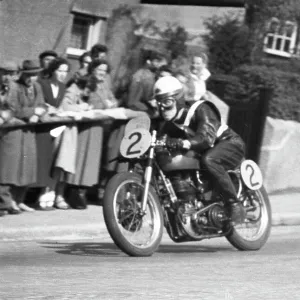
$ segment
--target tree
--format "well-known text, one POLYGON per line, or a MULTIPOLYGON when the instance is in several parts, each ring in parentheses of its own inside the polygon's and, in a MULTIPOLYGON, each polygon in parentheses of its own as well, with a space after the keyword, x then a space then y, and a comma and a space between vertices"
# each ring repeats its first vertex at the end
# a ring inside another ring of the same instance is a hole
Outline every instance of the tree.
POLYGON ((139 62, 139 54, 141 46, 141 36, 135 34, 135 31, 139 26, 134 14, 138 12, 138 8, 125 5, 122 5, 112 11, 112 15, 108 20, 106 39, 106 43, 109 50, 109 59, 112 69, 111 75, 113 86, 117 97, 121 96, 126 88, 133 72, 138 68, 139 62))
POLYGON ((249 38, 249 42, 251 45, 251 61, 254 63, 262 57, 264 41, 267 31, 267 21, 274 17, 282 21, 294 21, 300 24, 300 5, 299 0, 245 0, 246 4, 246 16, 245 20, 246 24, 249 28, 250 35, 249 38))
POLYGON ((249 29, 238 16, 226 15, 222 17, 213 17, 207 20, 205 24, 209 32, 203 36, 203 38, 207 46, 209 55, 209 68, 214 72, 220 74, 229 74, 238 66, 249 62, 250 58, 249 29))
POLYGON ((167 29, 157 26, 155 20, 149 19, 140 19, 140 6, 134 6, 122 5, 112 11, 112 15, 108 20, 106 39, 106 43, 109 50, 109 59, 112 69, 111 75, 115 93, 118 98, 123 97, 132 75, 140 66, 143 52, 148 47, 156 47, 153 50, 159 49, 172 58, 176 58, 182 55, 186 55, 186 42, 188 38, 188 34, 184 28, 176 24, 168 24, 167 29), (160 43, 156 46, 150 45, 149 38, 158 36, 161 39, 155 39, 155 43, 160 43))
POLYGON ((175 27, 169 25, 167 29, 163 32, 163 37, 168 40, 167 41, 167 49, 170 53, 171 59, 175 59, 180 56, 186 56, 187 54, 187 48, 186 43, 188 38, 188 34, 184 27, 180 26, 179 25, 175 27))

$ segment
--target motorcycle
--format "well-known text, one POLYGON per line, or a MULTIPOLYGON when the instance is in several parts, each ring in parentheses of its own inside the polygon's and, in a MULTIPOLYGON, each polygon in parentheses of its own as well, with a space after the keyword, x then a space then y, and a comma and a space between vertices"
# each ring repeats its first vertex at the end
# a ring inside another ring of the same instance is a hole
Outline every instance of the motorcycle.
POLYGON ((139 117, 129 121, 126 126, 124 135, 120 147, 121 156, 119 160, 128 163, 128 171, 116 174, 109 181, 106 187, 103 202, 103 213, 108 232, 115 243, 121 250, 130 256, 151 256, 158 248, 162 239, 164 226, 170 238, 176 243, 196 241, 218 237, 225 237, 237 250, 258 250, 267 242, 271 229, 271 207, 269 199, 263 184, 262 174, 257 164, 253 160, 245 159, 237 169, 228 171, 237 192, 238 199, 242 202, 244 210, 243 222, 236 224, 232 222, 228 207, 212 181, 202 168, 197 153, 190 151, 183 153, 173 153, 166 147, 165 138, 158 138, 155 130, 150 131, 150 119, 143 117, 139 117))

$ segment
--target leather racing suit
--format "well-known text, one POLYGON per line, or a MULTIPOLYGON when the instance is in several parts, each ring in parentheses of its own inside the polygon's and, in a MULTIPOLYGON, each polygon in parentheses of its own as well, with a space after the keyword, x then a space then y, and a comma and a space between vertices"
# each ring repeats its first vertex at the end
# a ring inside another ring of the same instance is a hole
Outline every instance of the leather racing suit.
POLYGON ((180 109, 175 119, 171 121, 167 121, 161 129, 161 133, 165 132, 172 138, 180 138, 187 139, 191 145, 191 150, 193 150, 201 155, 202 168, 208 172, 212 180, 219 185, 220 194, 226 199, 237 200, 236 192, 232 182, 227 172, 237 167, 241 162, 245 154, 245 145, 241 137, 226 125, 222 124, 220 112, 213 103, 206 101, 202 101, 196 105, 193 104, 191 108, 184 107, 180 109), (186 131, 187 135, 183 136, 179 136, 178 131, 174 130, 174 124, 186 131), (188 135, 187 129, 193 133, 188 135), (194 111, 192 108, 194 105, 194 111))

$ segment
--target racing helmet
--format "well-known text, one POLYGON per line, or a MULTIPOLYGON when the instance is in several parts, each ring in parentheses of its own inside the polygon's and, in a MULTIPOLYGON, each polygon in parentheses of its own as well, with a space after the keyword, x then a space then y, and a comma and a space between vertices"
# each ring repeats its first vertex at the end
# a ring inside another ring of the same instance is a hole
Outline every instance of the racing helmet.
POLYGON ((156 81, 156 82, 154 86, 154 97, 160 106, 161 105, 166 108, 173 105, 174 103, 175 102, 180 103, 183 97, 183 87, 180 81, 176 78, 172 76, 165 76, 160 78, 156 81))

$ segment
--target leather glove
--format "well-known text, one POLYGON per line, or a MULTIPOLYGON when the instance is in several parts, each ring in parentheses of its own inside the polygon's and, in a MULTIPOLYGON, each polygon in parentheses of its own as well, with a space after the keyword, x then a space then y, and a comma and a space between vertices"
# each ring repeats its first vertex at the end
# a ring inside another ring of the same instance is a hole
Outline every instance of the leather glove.
POLYGON ((177 150, 182 150, 183 148, 183 140, 179 138, 167 138, 166 142, 166 146, 170 149, 177 150))

